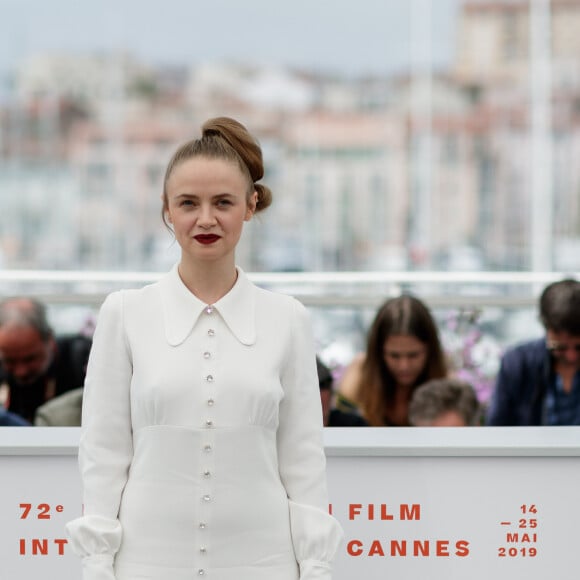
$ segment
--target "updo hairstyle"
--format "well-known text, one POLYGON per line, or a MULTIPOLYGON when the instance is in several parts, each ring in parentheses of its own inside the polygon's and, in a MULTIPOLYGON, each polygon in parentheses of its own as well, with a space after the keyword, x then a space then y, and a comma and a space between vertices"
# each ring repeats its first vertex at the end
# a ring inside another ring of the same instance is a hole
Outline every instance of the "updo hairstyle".
POLYGON ((264 175, 263 157, 260 145, 242 124, 232 118, 224 117, 218 117, 207 120, 203 125, 201 138, 188 141, 179 147, 175 152, 169 162, 164 176, 162 217, 166 224, 166 213, 168 209, 167 184, 174 169, 183 162, 196 157, 205 157, 211 159, 220 159, 236 163, 247 179, 248 187, 247 194, 248 200, 255 190, 257 194, 256 212, 264 211, 272 202, 272 194, 270 189, 265 185, 257 183, 264 175))

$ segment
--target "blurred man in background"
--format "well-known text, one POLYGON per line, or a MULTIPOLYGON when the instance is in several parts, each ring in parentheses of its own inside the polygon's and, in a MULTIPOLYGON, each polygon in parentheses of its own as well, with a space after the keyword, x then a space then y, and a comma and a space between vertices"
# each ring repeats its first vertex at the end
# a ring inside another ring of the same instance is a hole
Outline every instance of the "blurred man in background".
POLYGON ((573 279, 565 279, 548 285, 541 294, 539 306, 541 320, 546 332, 545 337, 519 345, 507 351, 503 357, 487 419, 487 424, 495 426, 580 425, 580 282, 573 279))
POLYGON ((84 380, 91 343, 91 339, 79 334, 70 336, 56 337, 48 321, 45 305, 33 298, 17 297, 8 299, 0 303, 0 406, 32 423, 38 407, 57 396, 72 389, 82 387, 84 380))
POLYGON ((414 426, 421 427, 433 426, 450 427, 465 427, 478 425, 479 419, 479 404, 474 388, 468 383, 452 378, 444 378, 442 379, 433 379, 416 388, 412 396, 409 407, 409 423, 414 426))

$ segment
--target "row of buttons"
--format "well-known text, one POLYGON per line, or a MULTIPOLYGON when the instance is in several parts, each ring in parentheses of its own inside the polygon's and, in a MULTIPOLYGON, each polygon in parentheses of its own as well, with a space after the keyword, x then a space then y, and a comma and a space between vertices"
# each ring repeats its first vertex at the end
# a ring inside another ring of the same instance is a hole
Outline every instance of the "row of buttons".
MULTIPOLYGON (((211 444, 206 442, 203 446, 203 452, 207 454, 211 453, 213 449, 211 444)), ((212 352, 209 350, 205 350, 202 354, 204 360, 209 361, 212 357, 212 352)), ((205 504, 209 504, 212 498, 210 494, 207 493, 202 496, 202 502, 205 504)), ((203 471, 203 476, 206 480, 211 478, 211 472, 209 468, 205 468, 203 471)), ((204 425, 209 429, 213 427, 214 423, 211 418, 207 418, 204 425)), ((210 384, 214 382, 214 376, 208 373, 205 377, 205 381, 210 384)), ((214 311, 213 305, 208 305, 205 309, 206 315, 211 315, 214 311)), ((215 403, 215 399, 213 397, 209 397, 206 402, 208 407, 213 407, 215 403)), ((211 338, 215 337, 215 331, 212 327, 207 330, 207 336, 211 338)), ((205 545, 201 545, 199 548, 199 553, 203 555, 207 554, 207 549, 205 545)), ((201 521, 198 526, 200 530, 205 530, 208 524, 205 521, 201 521)), ((207 571, 203 568, 198 569, 198 576, 205 576, 207 571)))

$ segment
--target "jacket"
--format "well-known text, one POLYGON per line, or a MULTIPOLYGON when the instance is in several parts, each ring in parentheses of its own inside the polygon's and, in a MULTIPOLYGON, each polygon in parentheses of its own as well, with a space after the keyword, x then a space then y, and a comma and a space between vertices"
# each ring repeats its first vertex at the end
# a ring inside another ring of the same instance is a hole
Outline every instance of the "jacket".
POLYGON ((81 426, 81 420, 83 389, 82 387, 66 392, 50 400, 38 408, 35 415, 34 422, 34 426, 81 426))
POLYGON ((550 354, 546 346, 545 338, 521 344, 507 351, 502 358, 495 388, 487 415, 487 424, 491 426, 537 426, 544 424, 544 406, 545 398, 550 382, 553 378, 553 373, 550 354))
POLYGON ((6 397, 9 401, 8 410, 19 415, 28 421, 33 422, 36 410, 49 400, 73 389, 83 386, 92 339, 79 334, 75 335, 60 336, 56 338, 56 350, 55 355, 46 372, 32 384, 20 385, 13 376, 0 367, 0 384, 6 392, 6 397), (47 398, 47 383, 53 383, 53 393, 47 398))

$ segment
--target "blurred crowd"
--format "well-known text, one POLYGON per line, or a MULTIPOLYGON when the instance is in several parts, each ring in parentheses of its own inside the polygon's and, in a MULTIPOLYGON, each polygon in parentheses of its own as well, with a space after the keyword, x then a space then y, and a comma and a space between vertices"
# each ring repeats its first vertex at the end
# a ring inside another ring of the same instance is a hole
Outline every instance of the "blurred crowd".
MULTIPOLYGON (((338 377, 318 356, 317 363, 324 424, 329 427, 484 426, 580 425, 580 281, 564 278, 545 287, 539 299, 538 312, 544 331, 544 336, 530 336, 526 342, 510 346, 503 354, 490 399, 482 401, 474 387, 444 349, 437 325, 430 310, 421 298, 408 294, 389 299, 378 309, 367 331, 365 351, 357 354, 338 377)), ((79 426, 81 421, 83 383, 91 347, 91 337, 80 330, 77 334, 57 336, 48 321, 46 305, 29 297, 13 297, 0 302, 0 426, 79 426)))

